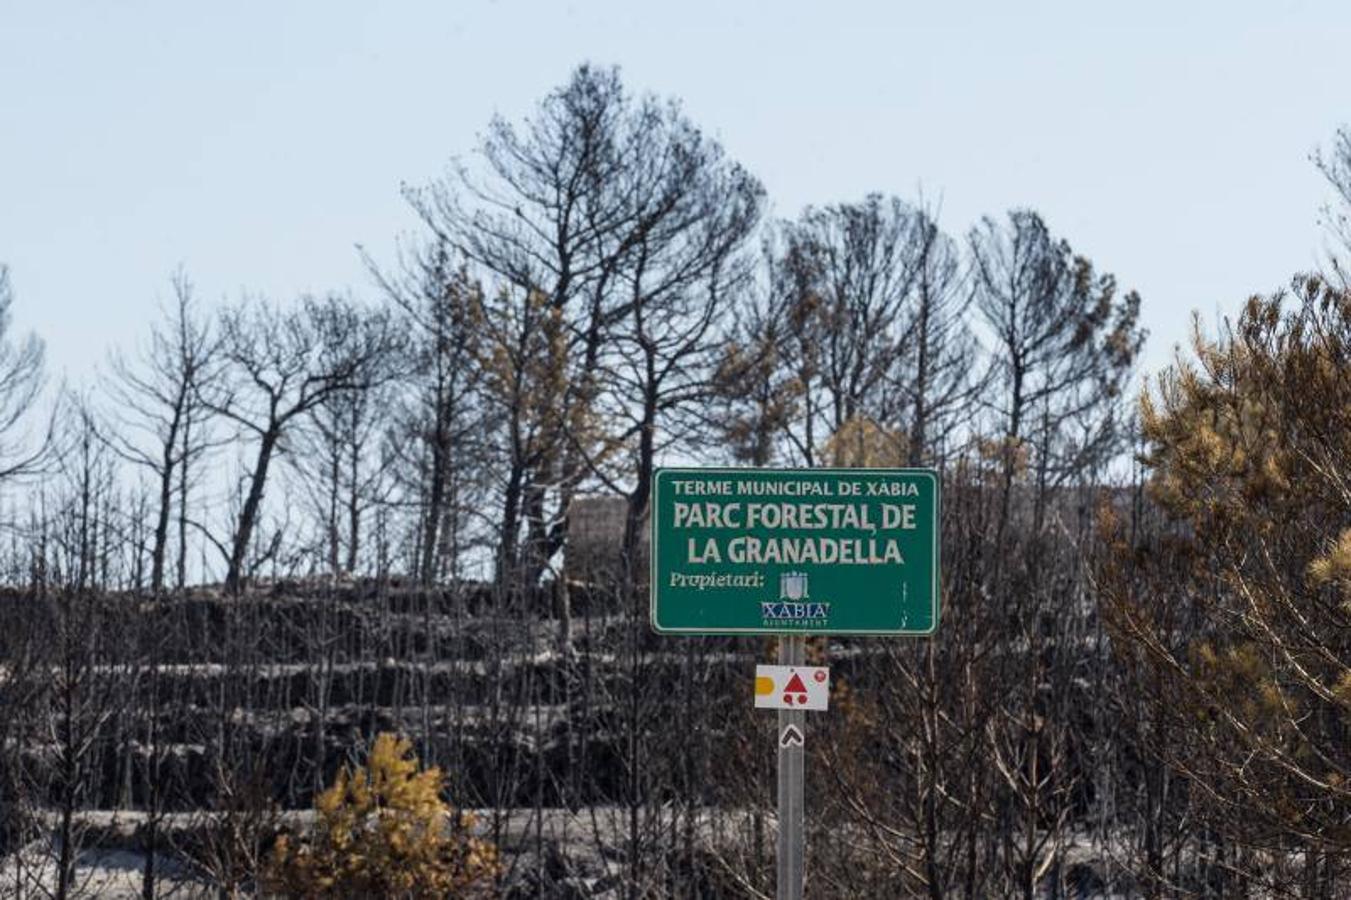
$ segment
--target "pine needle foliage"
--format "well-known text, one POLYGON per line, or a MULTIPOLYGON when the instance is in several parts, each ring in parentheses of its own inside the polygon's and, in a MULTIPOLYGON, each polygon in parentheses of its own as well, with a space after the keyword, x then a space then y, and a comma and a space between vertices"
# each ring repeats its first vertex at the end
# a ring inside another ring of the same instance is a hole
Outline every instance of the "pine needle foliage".
POLYGON ((1216 339, 1194 338, 1194 361, 1180 361, 1141 404, 1150 497, 1167 520, 1161 534, 1122 538, 1117 569, 1108 580, 1109 616, 1125 653, 1139 664, 1140 685, 1151 685, 1160 732, 1173 737, 1159 752, 1183 774, 1210 810, 1210 827, 1269 859, 1299 859, 1312 884, 1335 876, 1351 855, 1351 461, 1351 293, 1315 277, 1296 280, 1293 296, 1253 297, 1236 323, 1216 339))

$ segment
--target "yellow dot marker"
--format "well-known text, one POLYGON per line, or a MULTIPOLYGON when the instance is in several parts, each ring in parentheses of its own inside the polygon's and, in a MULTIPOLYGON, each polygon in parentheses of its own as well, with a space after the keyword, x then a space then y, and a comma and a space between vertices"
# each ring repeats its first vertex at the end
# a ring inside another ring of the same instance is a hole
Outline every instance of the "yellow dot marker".
POLYGON ((774 683, 772 678, 764 676, 757 676, 755 680, 755 691, 756 695, 767 695, 773 693, 774 689, 774 683))

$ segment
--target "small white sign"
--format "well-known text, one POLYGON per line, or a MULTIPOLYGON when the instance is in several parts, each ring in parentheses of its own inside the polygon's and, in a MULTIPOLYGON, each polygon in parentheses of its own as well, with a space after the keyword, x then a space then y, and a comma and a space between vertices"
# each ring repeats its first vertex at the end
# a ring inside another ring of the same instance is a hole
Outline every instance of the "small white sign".
POLYGON ((828 667, 757 665, 755 684, 755 708, 794 709, 821 711, 827 710, 829 694, 829 672, 828 667))

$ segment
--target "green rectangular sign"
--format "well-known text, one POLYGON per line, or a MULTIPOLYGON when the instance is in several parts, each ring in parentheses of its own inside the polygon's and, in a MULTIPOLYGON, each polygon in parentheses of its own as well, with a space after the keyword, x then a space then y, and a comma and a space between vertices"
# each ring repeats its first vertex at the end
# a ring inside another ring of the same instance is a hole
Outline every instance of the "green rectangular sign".
POLYGON ((932 635, 939 620, 939 531, 940 487, 935 471, 924 469, 801 469, 665 468, 656 470, 651 499, 651 612, 653 628, 662 633, 714 634, 797 633, 932 635))

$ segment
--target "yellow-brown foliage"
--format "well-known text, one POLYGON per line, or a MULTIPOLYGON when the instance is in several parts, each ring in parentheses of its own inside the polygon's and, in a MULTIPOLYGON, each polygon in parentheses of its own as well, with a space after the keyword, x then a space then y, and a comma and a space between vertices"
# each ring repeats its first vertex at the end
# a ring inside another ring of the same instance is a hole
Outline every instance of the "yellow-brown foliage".
POLYGON ((1110 617, 1150 662, 1162 688, 1160 716, 1178 715, 1194 729, 1182 741, 1185 771, 1202 780, 1225 807, 1219 820, 1261 835, 1299 835, 1321 847, 1351 850, 1351 829, 1342 811, 1351 803, 1351 764, 1341 722, 1351 709, 1351 470, 1351 296, 1316 279, 1299 281, 1294 305, 1282 296, 1250 299, 1239 321, 1216 340, 1194 337, 1194 362, 1179 362, 1142 401, 1141 419, 1151 471, 1150 494, 1172 521, 1167 533, 1126 567, 1136 586, 1119 594, 1110 617), (1188 634, 1177 629, 1183 608, 1195 617, 1188 634))
POLYGON ((1335 585, 1339 590, 1343 598, 1343 606, 1351 605, 1351 528, 1346 528, 1332 543, 1327 552, 1315 558, 1308 566, 1310 582, 1315 586, 1335 585))
POLYGON ((481 896, 489 893, 500 870, 497 848, 472 834, 475 818, 469 813, 455 814, 442 798, 445 778, 437 767, 422 770, 408 740, 384 732, 377 737, 364 766, 342 769, 333 785, 316 798, 317 820, 311 834, 298 838, 279 836, 264 880, 269 890, 286 896, 316 898, 481 896))
POLYGON ((880 468, 904 466, 909 441, 903 433, 885 428, 867 416, 857 415, 847 420, 833 433, 824 446, 824 457, 831 466, 880 468))

